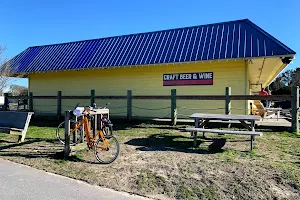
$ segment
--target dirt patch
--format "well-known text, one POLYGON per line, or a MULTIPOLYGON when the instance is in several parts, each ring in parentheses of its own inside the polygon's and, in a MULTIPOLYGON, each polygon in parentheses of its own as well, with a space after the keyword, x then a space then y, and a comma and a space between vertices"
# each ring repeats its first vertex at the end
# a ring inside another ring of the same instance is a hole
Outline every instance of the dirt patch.
POLYGON ((81 150, 74 153, 70 160, 64 160, 59 157, 63 147, 55 140, 54 129, 37 127, 30 127, 25 144, 15 144, 13 136, 0 135, 0 157, 48 171, 88 182, 88 183, 159 199, 295 199, 300 199, 300 165, 299 161, 300 155, 299 147, 300 137, 283 133, 264 133, 264 136, 255 140, 255 148, 253 152, 249 152, 249 137, 226 137, 226 144, 221 152, 209 152, 208 147, 214 139, 219 139, 217 135, 208 134, 206 139, 199 138, 199 148, 192 149, 193 140, 188 133, 183 133, 173 127, 144 124, 139 126, 119 129, 114 132, 120 143, 121 151, 116 161, 109 165, 94 164, 95 158, 92 151, 81 150))

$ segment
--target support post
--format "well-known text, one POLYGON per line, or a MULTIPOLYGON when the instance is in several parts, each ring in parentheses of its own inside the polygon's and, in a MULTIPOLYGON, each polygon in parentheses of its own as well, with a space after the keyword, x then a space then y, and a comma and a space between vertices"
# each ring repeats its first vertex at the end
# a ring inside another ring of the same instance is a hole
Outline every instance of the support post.
POLYGON ((231 103, 230 99, 231 91, 231 87, 226 87, 225 94, 225 114, 231 114, 231 103))
POLYGON ((62 97, 62 92, 60 91, 58 91, 57 98, 57 119, 59 120, 61 117, 61 112, 62 104, 62 100, 61 95, 62 97))
POLYGON ((93 105, 95 102, 95 90, 91 90, 91 95, 90 99, 91 97, 91 102, 90 106, 94 106, 93 105))
MULTIPOLYGON (((231 102, 230 98, 231 92, 231 87, 226 87, 225 92, 225 113, 226 115, 230 115, 231 113, 231 102)), ((230 128, 231 126, 231 122, 230 124, 229 122, 227 127, 230 128)))
POLYGON ((295 87, 293 87, 292 90, 292 99, 291 103, 292 113, 292 132, 297 133, 298 135, 299 131, 299 116, 298 112, 299 104, 299 86, 295 87))
POLYGON ((33 112, 33 93, 31 92, 29 92, 29 111, 32 112, 33 112))
POLYGON ((68 158, 70 151, 70 134, 69 136, 70 128, 70 112, 72 111, 65 111, 65 140, 64 153, 64 157, 65 159, 68 158))
MULTIPOLYGON (((193 146, 195 149, 197 146, 197 132, 196 130, 193 134, 194 139, 193 146)), ((195 118, 194 124, 195 128, 198 128, 199 126, 199 119, 197 118, 195 118)))
MULTIPOLYGON (((92 120, 93 126, 93 136, 94 138, 96 134, 98 129, 97 122, 98 124, 98 115, 96 115, 98 114, 94 115, 94 119, 92 120)), ((100 116, 100 119, 102 119, 102 113, 100 116)), ((102 126, 101 129, 102 131, 102 126)))
POLYGON ((9 104, 8 97, 8 93, 4 93, 4 106, 3 110, 6 111, 10 110, 9 109, 9 104))
POLYGON ((132 90, 127 90, 127 120, 130 122, 132 119, 132 90))
POLYGON ((253 150, 253 146, 254 136, 251 135, 250 147, 251 151, 253 150))
POLYGON ((177 121, 177 115, 176 100, 176 89, 172 89, 171 92, 171 123, 174 127, 176 125, 177 121))
MULTIPOLYGON (((76 143, 78 131, 79 131, 77 128, 77 130, 73 132, 73 143, 76 143)), ((72 127, 70 122, 70 131, 74 129, 76 127, 76 123, 75 125, 74 126, 74 123, 72 127)), ((75 117, 76 122, 77 122, 77 117, 75 117)), ((71 141, 71 138, 70 139, 71 141)))

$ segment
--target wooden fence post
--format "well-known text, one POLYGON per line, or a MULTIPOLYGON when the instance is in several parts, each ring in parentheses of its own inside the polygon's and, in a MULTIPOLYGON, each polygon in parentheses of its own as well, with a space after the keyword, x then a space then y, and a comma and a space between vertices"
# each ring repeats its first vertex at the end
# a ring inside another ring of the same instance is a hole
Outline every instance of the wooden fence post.
POLYGON ((176 100, 176 89, 172 89, 171 92, 171 123, 174 127, 176 125, 177 121, 177 115, 176 100))
POLYGON ((298 134, 299 130, 299 116, 298 112, 299 104, 299 86, 295 87, 293 87, 291 93, 292 91, 292 99, 291 104, 292 112, 291 110, 292 114, 292 132, 294 132, 298 134))
POLYGON ((225 114, 231 114, 231 103, 230 99, 231 91, 231 87, 226 87, 225 94, 226 95, 225 100, 225 114))
POLYGON ((90 106, 94 106, 93 105, 95 102, 95 90, 91 90, 91 102, 90 106))
POLYGON ((62 93, 61 91, 58 91, 57 98, 57 117, 58 121, 61 117, 62 102, 62 97, 61 99, 62 93))
POLYGON ((31 92, 29 92, 29 111, 32 112, 33 112, 33 93, 31 92))
POLYGON ((9 104, 8 97, 8 93, 4 93, 4 106, 3 110, 6 111, 10 110, 9 109, 9 104))
POLYGON ((64 157, 65 159, 68 158, 70 151, 70 134, 69 136, 70 128, 70 112, 72 111, 65 111, 65 140, 64 153, 64 157))
POLYGON ((127 90, 127 120, 130 121, 132 120, 132 90, 127 90))

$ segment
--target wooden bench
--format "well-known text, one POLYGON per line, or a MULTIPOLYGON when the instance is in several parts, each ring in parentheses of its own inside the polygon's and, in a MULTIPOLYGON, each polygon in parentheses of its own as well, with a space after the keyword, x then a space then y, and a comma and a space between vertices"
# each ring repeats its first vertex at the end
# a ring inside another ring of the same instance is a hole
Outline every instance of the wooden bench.
MULTIPOLYGON (((246 135, 251 136, 251 140, 250 144, 251 152, 253 149, 253 142, 255 138, 255 136, 262 136, 262 132, 248 131, 240 131, 226 130, 214 129, 196 128, 185 128, 185 131, 191 132, 192 135, 195 132, 212 133, 217 133, 222 135, 226 134, 239 135, 246 135)), ((194 140, 194 147, 196 147, 197 144, 195 142, 196 140, 194 140)), ((193 138, 195 139, 195 137, 193 138)))
POLYGON ((10 134, 14 134, 16 131, 18 136, 19 134, 18 142, 24 142, 24 141, 27 131, 33 112, 27 112, 9 111, 0 111, 0 132, 4 132, 10 134))
POLYGON ((278 121, 280 117, 280 113, 282 112, 282 108, 265 108, 264 117, 263 116, 262 120, 271 118, 273 118, 269 116, 276 115, 277 121, 278 121))

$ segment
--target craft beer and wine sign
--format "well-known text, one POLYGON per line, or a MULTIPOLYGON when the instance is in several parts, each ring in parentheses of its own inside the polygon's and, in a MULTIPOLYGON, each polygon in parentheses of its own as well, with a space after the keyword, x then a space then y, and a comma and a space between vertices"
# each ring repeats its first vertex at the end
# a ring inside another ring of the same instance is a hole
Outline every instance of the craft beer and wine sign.
POLYGON ((169 74, 163 74, 163 86, 173 86, 192 85, 213 85, 213 72, 197 72, 195 73, 187 73, 169 74))

